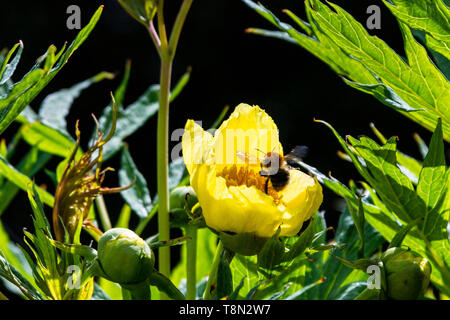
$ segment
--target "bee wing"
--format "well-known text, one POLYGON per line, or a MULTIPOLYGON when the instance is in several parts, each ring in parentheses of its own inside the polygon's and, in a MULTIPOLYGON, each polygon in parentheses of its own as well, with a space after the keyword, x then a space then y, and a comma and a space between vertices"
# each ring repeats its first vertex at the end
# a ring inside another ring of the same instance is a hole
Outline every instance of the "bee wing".
POLYGON ((293 167, 300 167, 298 163, 298 162, 302 162, 302 159, 306 157, 310 149, 306 146, 295 146, 289 154, 285 156, 285 159, 288 164, 293 167))
POLYGON ((258 162, 258 158, 255 156, 244 152, 240 152, 240 151, 236 153, 237 157, 243 161, 245 163, 253 164, 257 164, 258 162))

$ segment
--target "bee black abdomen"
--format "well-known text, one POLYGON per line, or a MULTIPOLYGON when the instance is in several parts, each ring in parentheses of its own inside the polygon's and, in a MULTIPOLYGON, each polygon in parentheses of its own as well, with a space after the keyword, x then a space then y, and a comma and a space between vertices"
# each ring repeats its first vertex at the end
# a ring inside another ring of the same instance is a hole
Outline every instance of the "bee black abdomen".
POLYGON ((270 176, 270 180, 272 184, 272 187, 277 191, 279 191, 284 188, 289 181, 289 171, 284 169, 279 169, 281 170, 278 170, 277 174, 270 176))

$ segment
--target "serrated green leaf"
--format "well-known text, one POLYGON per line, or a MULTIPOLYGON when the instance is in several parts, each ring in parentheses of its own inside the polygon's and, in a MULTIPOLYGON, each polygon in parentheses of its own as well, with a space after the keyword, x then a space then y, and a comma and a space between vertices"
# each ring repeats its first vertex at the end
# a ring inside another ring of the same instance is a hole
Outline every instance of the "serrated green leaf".
MULTIPOLYGON (((307 35, 296 30, 291 26, 281 21, 272 13, 264 7, 249 0, 242 0, 248 5, 281 30, 292 40, 324 61, 351 86, 374 96, 387 106, 395 109, 430 130, 434 129, 439 117, 443 118, 444 138, 450 142, 450 112, 449 108, 450 94, 450 84, 444 76, 435 66, 427 54, 426 49, 415 40, 411 33, 410 27, 401 22, 400 27, 404 38, 407 61, 398 55, 383 41, 375 36, 370 36, 363 25, 357 22, 351 15, 335 4, 327 2, 328 6, 318 0, 306 0, 306 9, 309 23, 300 27, 307 30, 307 35)), ((275 35, 259 29, 256 33, 269 36, 275 35)), ((423 20, 420 24, 428 24, 428 20, 423 20)), ((448 8, 443 15, 448 17, 448 8)), ((410 1, 400 1, 406 5, 410 1)), ((437 7, 445 6, 441 2, 437 7)), ((277 38, 286 38, 277 34, 277 38)))
POLYGON ((46 86, 57 74, 67 62, 70 57, 87 38, 97 23, 103 10, 102 5, 94 14, 87 26, 82 29, 69 47, 65 51, 61 50, 58 54, 55 54, 56 50, 55 46, 50 46, 43 58, 39 60, 37 64, 32 69, 22 80, 15 84, 12 90, 6 98, 0 99, 0 135, 9 126, 22 111, 46 86), (43 67, 41 70, 39 67, 43 62, 43 67))
MULTIPOLYGON (((370 139, 363 137, 359 140, 348 136, 348 140, 354 149, 350 150, 347 144, 333 128, 327 124, 333 132, 342 146, 350 157, 361 175, 367 180, 370 185, 362 183, 369 192, 374 205, 369 204, 363 200, 364 209, 367 221, 390 242, 403 226, 416 219, 423 218, 426 211, 424 203, 418 196, 410 180, 401 173, 396 161, 396 147, 395 138, 389 139, 384 146, 380 146, 370 139), (357 157, 354 152, 358 153, 357 157)), ((448 267, 450 263, 450 243, 445 228, 440 231, 433 240, 418 230, 411 230, 405 238, 403 244, 414 249, 419 254, 428 258, 432 265, 431 281, 443 292, 450 292, 450 273, 448 267)), ((356 198, 349 189, 335 179, 329 178, 304 163, 299 164, 313 174, 317 176, 319 181, 323 183, 332 190, 345 198, 350 205, 356 207, 356 198)), ((444 204, 442 210, 441 217, 442 221, 448 221, 449 213, 450 197, 448 195, 442 200, 444 204)), ((448 168, 444 176, 448 184, 448 168)))
POLYGON ((450 9, 440 0, 382 0, 385 4, 397 18, 414 29, 425 31, 427 46, 450 59, 450 9))

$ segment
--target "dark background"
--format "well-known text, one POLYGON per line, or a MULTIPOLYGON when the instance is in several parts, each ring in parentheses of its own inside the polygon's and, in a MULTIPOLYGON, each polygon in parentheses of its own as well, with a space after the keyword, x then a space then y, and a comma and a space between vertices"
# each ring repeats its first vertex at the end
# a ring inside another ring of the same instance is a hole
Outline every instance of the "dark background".
MULTIPOLYGON (((269 23, 238 0, 195 0, 183 31, 174 65, 173 76, 174 82, 191 66, 193 71, 190 82, 181 95, 171 105, 170 129, 183 128, 187 119, 202 120, 205 128, 210 126, 226 104, 232 109, 241 102, 259 105, 271 115, 280 129, 280 138, 286 151, 298 144, 310 146, 310 153, 306 161, 325 173, 331 172, 338 179, 346 183, 352 178, 358 182, 361 178, 351 164, 337 158, 338 142, 325 126, 313 122, 313 117, 330 123, 343 135, 372 135, 369 126, 372 121, 387 136, 398 135, 399 148, 414 156, 420 157, 411 135, 416 131, 428 142, 430 133, 410 120, 385 106, 372 97, 349 87, 325 64, 298 46, 279 40, 247 34, 243 31, 249 27, 273 28, 269 23)), ((66 8, 73 3, 81 6, 83 27, 99 5, 105 4, 104 13, 90 37, 75 53, 64 68, 31 105, 36 111, 45 95, 59 89, 69 87, 102 71, 114 72, 118 74, 115 80, 102 82, 85 91, 75 103, 68 118, 69 131, 74 133, 75 120, 80 118, 84 147, 94 127, 90 112, 100 117, 102 109, 110 102, 109 92, 116 88, 121 78, 125 61, 132 59, 132 70, 125 105, 134 101, 152 84, 159 83, 159 59, 146 30, 123 11, 116 1, 73 1, 16 0, 2 2, 0 14, 0 47, 11 47, 20 40, 24 41, 25 49, 14 80, 19 80, 52 43, 60 48, 65 41, 72 41, 78 32, 66 29, 66 8)), ((156 117, 152 117, 145 126, 127 140, 135 162, 148 181, 152 195, 156 190, 156 117)), ((335 1, 364 25, 369 16, 366 12, 368 5, 377 4, 381 9, 381 30, 368 31, 384 40, 395 50, 403 56, 402 38, 395 19, 380 1, 335 1)), ((31 209, 24 193, 20 194, 2 218, 15 240, 20 241, 23 227, 31 224, 31 209)), ((304 2, 297 0, 266 0, 262 3, 285 21, 291 23, 280 9, 288 8, 305 19, 304 2)), ((325 199, 322 206, 329 224, 335 225, 338 217, 338 197, 324 188, 325 199)), ((122 203, 120 196, 106 196, 106 203, 113 217, 117 215, 122 203)), ((166 1, 166 22, 171 25, 181 1, 166 1)), ((110 173, 104 185, 112 186, 117 185, 116 173, 110 173)), ((50 183, 44 173, 35 177, 38 184, 50 183)), ((4 133, 7 140, 15 131, 18 125, 13 125, 4 133)), ((119 163, 117 156, 106 164, 118 168, 119 163)), ((61 159, 55 159, 48 165, 53 170, 61 159)), ((148 236, 155 229, 156 222, 145 231, 148 236)))

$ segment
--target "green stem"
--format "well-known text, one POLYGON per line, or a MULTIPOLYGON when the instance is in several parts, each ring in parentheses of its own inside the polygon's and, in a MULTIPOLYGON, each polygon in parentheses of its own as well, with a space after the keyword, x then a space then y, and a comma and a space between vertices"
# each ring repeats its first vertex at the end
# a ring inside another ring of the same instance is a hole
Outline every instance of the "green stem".
POLYGON ((102 195, 98 195, 95 200, 97 205, 100 220, 101 220, 104 231, 106 231, 112 228, 112 225, 109 216, 104 199, 102 195))
MULTIPOLYGON (((169 214, 169 191, 168 187, 169 159, 169 150, 168 146, 169 136, 169 115, 170 93, 172 65, 182 27, 190 7, 192 0, 185 0, 176 19, 171 35, 170 44, 167 35, 164 17, 164 0, 159 0, 157 9, 158 31, 159 41, 154 41, 161 58, 159 107, 158 118, 157 141, 157 187, 159 199, 158 218, 158 223, 159 241, 164 241, 169 240, 170 235, 169 214)), ((170 277, 170 247, 161 247, 159 250, 159 272, 166 277, 170 277)), ((152 37, 156 39, 156 32, 150 24, 149 31, 152 37)), ((160 299, 167 299, 167 296, 163 294, 160 299)))
POLYGON ((148 279, 149 284, 157 287, 160 292, 161 297, 164 293, 165 296, 175 300, 185 300, 185 296, 179 290, 169 279, 160 273, 156 270, 155 269, 148 279))
MULTIPOLYGON (((158 221, 159 241, 169 240, 170 236, 169 215, 169 207, 168 171, 169 165, 168 160, 169 150, 168 148, 169 134, 168 126, 169 122, 169 102, 172 61, 163 55, 161 63, 160 93, 158 119, 157 148, 157 173, 158 183, 157 185, 159 201, 158 221)), ((165 276, 170 277, 170 247, 161 247, 159 250, 159 271, 165 276)))
POLYGON ((186 246, 187 253, 186 272, 187 282, 186 289, 187 287, 186 296, 186 300, 196 300, 196 270, 197 248, 197 227, 188 224, 186 227, 186 236, 189 236, 191 239, 187 241, 186 246))
POLYGON ((206 300, 210 300, 212 299, 211 290, 212 292, 212 287, 217 281, 217 276, 218 268, 223 250, 224 250, 223 245, 221 241, 219 241, 215 254, 209 275, 206 287, 204 292, 203 299, 206 300))
POLYGON ((145 281, 140 283, 131 285, 122 285, 122 290, 125 289, 130 292, 131 297, 129 297, 133 300, 151 300, 151 296, 150 285, 145 281))
POLYGON ((192 4, 193 0, 184 0, 178 14, 171 33, 169 43, 169 50, 172 57, 173 58, 175 54, 181 32, 182 29, 188 13, 192 4))
POLYGON ((132 300, 131 292, 127 289, 122 286, 121 288, 122 294, 122 299, 125 300, 132 300))

